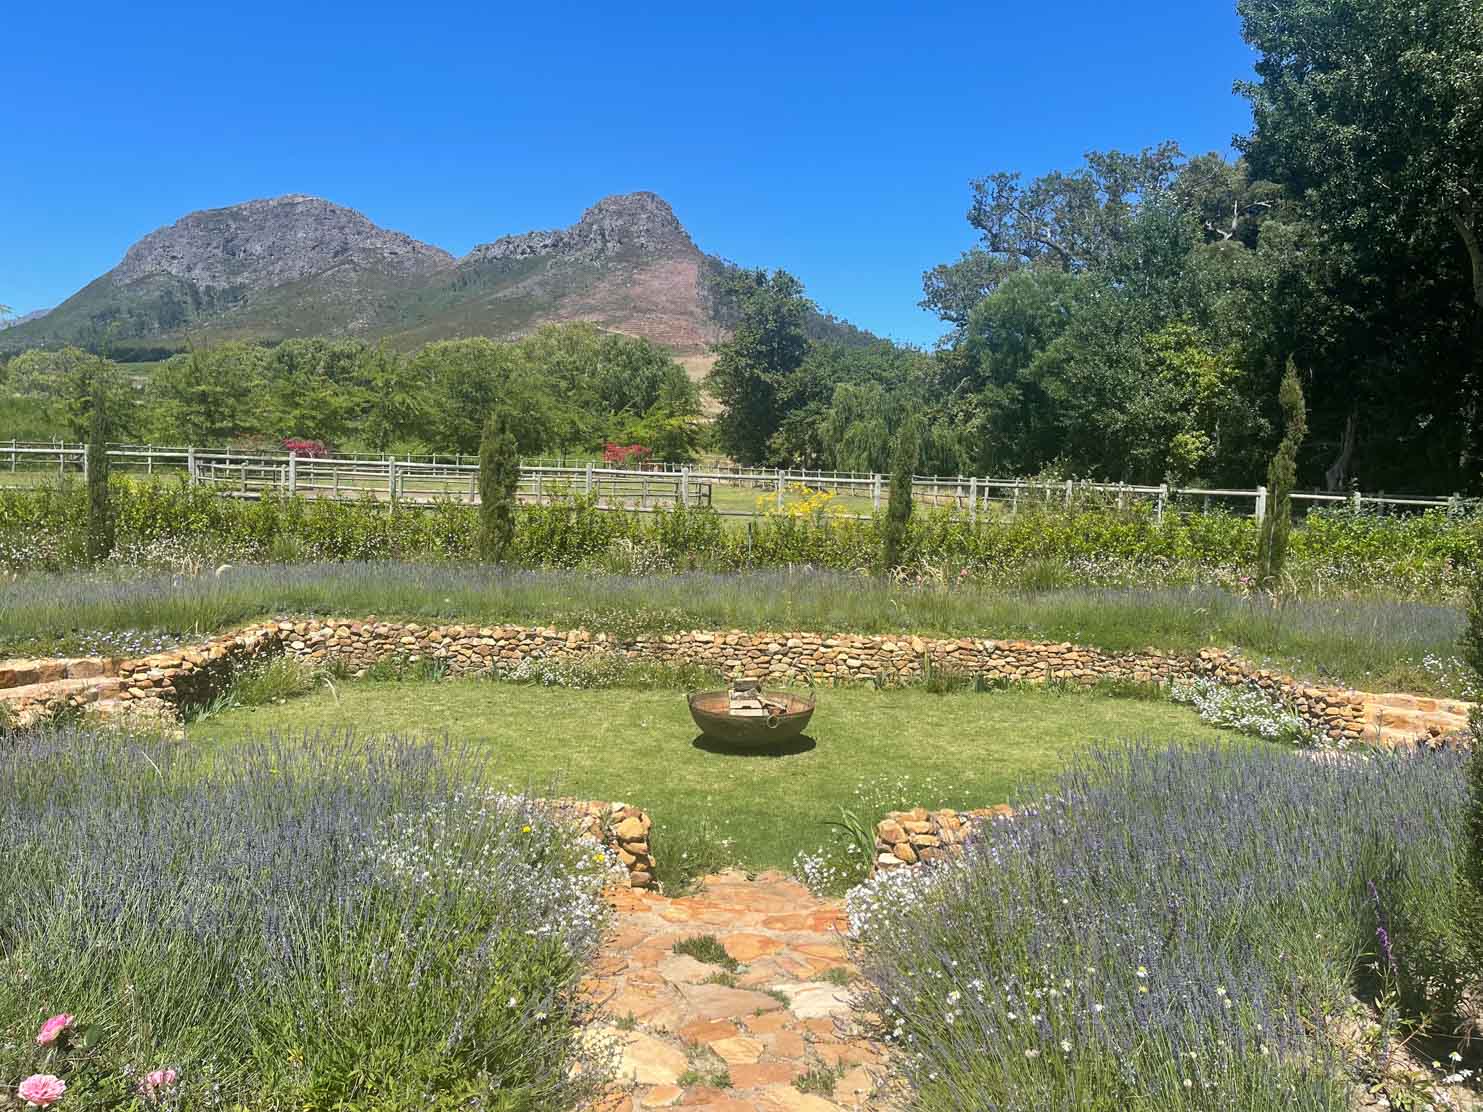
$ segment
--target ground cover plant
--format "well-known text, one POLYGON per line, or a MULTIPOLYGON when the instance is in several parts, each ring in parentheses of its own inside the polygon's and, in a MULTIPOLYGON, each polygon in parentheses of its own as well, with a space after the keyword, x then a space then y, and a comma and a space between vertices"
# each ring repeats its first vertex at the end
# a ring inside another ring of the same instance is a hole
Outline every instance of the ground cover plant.
POLYGON ((1458 936, 1459 866, 1468 796, 1461 758, 1453 754, 1316 760, 1272 747, 1137 745, 1086 752, 1047 795, 1025 799, 1018 816, 985 829, 960 860, 927 870, 886 874, 852 893, 848 903, 858 965, 867 984, 858 1001, 862 1014, 879 1018, 917 1109, 1349 1109, 1361 1083, 1399 1107, 1420 1107, 1430 1086, 1466 1080, 1471 1051, 1455 1033, 1460 989, 1474 979, 1458 936), (1436 1063, 1428 1082, 1392 1089, 1407 1038, 1436 1063))
POLYGON ((163 573, 29 575, 4 586, 0 617, 0 655, 55 653, 138 655, 166 644, 282 614, 583 627, 624 637, 689 629, 728 629, 945 635, 1071 641, 1113 651, 1146 649, 1193 651, 1211 645, 1230 647, 1315 680, 1346 683, 1370 690, 1405 690, 1470 697, 1473 680, 1455 656, 1464 621, 1461 607, 1370 598, 1283 599, 1216 588, 1071 588, 1007 589, 950 579, 906 584, 804 569, 722 575, 704 572, 634 576, 407 563, 352 563, 237 567, 191 575, 163 573))
MULTIPOLYGON (((1017 515, 983 514, 976 523, 943 508, 913 513, 898 543, 899 577, 961 575, 989 584, 1055 586, 1249 585, 1257 553, 1258 528, 1253 519, 1197 506, 1173 507, 1158 520, 1150 506, 1096 501, 1025 506, 1017 515)), ((469 561, 478 550, 478 509, 453 500, 419 507, 276 496, 253 502, 221 497, 210 487, 118 477, 111 486, 117 525, 113 562, 180 570, 229 562, 397 559, 469 561)), ((595 569, 628 573, 704 569, 718 571, 803 565, 853 573, 879 566, 888 520, 886 513, 860 520, 823 513, 765 512, 752 521, 727 520, 705 508, 680 508, 645 514, 603 510, 583 497, 520 507, 505 559, 519 566, 595 569)), ((1457 599, 1483 550, 1483 514, 1459 508, 1408 515, 1316 509, 1292 530, 1281 586, 1305 595, 1381 590, 1404 598, 1457 599)), ((56 570, 80 566, 86 559, 86 491, 77 483, 55 488, 0 491, 0 570, 56 570)))
POLYGON ((479 787, 476 762, 446 746, 386 738, 363 747, 350 739, 263 737, 245 746, 209 752, 75 731, 13 735, 0 745, 0 1107, 17 1101, 79 1109, 201 1108, 410 1110, 454 1105, 530 1112, 578 1105, 606 1066, 600 1048, 579 1046, 577 984, 606 922, 599 888, 613 861, 526 799, 479 787))
POLYGON ((698 738, 681 690, 614 687, 549 689, 538 684, 459 678, 437 682, 341 682, 287 702, 231 708, 187 725, 190 743, 227 752, 251 736, 269 730, 334 734, 353 722, 364 731, 448 733, 488 762, 500 785, 516 791, 559 781, 564 792, 583 798, 624 801, 643 807, 655 820, 654 847, 663 879, 683 884, 692 873, 731 864, 790 869, 800 853, 812 853, 833 837, 827 823, 849 808, 873 823, 886 809, 919 806, 975 807, 1005 800, 1028 783, 1050 783, 1068 758, 1096 738, 1169 736, 1208 740, 1236 736, 1201 724, 1188 709, 1171 704, 1058 691, 1016 690, 935 695, 920 688, 826 691, 805 739, 774 753, 739 754, 698 738))

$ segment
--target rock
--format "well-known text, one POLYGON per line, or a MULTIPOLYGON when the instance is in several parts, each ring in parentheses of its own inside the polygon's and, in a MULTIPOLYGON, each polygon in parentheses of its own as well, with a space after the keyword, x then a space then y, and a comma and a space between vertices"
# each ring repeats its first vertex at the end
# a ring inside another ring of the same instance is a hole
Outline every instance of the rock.
POLYGON ((679 986, 686 1010, 694 1019, 721 1019, 736 1016, 749 1016, 760 1010, 765 1012, 778 1010, 783 1006, 773 997, 760 992, 743 989, 735 989, 717 984, 701 984, 690 986, 679 986))
POLYGON ((849 995, 847 991, 839 986, 824 982, 801 982, 786 984, 780 984, 774 987, 785 992, 789 999, 789 1010, 795 1015, 803 1019, 842 1017, 850 1013, 849 995))
POLYGON ((614 833, 619 840, 627 842, 642 842, 646 834, 646 830, 642 820, 637 817, 630 817, 622 820, 614 827, 614 833))
POLYGON ((714 1041, 708 1044, 709 1048, 728 1065, 756 1063, 761 1057, 765 1046, 759 1039, 744 1036, 735 1036, 714 1041))
POLYGON ((626 1081, 631 1080, 643 1085, 674 1085, 689 1068, 688 1059, 683 1051, 641 1031, 619 1032, 622 1043, 618 1072, 619 1078, 626 1081))
POLYGON ((663 958, 656 967, 657 974, 672 984, 699 984, 707 980, 717 972, 717 967, 700 961, 687 955, 670 953, 663 958))

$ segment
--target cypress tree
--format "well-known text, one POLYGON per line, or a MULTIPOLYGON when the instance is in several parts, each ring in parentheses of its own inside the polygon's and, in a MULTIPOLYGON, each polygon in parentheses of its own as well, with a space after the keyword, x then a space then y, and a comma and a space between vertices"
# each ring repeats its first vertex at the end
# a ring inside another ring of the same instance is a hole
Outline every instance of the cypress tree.
POLYGON ((912 513, 912 483, 920 455, 921 432, 918 420, 914 414, 903 418, 898 428, 893 451, 888 506, 883 535, 882 570, 887 574, 900 565, 902 553, 906 544, 908 524, 912 513))
POLYGON ((1262 587, 1273 588, 1279 581, 1285 560, 1291 526, 1291 495, 1295 486, 1297 453, 1306 432, 1306 411, 1303 393, 1294 361, 1290 357, 1279 390, 1279 403, 1284 415, 1284 435, 1269 465, 1267 478, 1268 502, 1259 537, 1257 578, 1262 587))
POLYGON ((479 554, 481 560, 491 563, 501 562, 514 538, 516 498, 519 479, 519 457, 517 445, 504 417, 498 410, 492 410, 487 418, 481 434, 479 471, 480 509, 479 554))
POLYGON ((115 523, 109 488, 109 462, 107 444, 110 428, 108 409, 106 368, 101 358, 91 370, 88 383, 89 437, 86 452, 87 484, 86 554, 90 563, 97 563, 107 558, 113 550, 115 539, 115 523))

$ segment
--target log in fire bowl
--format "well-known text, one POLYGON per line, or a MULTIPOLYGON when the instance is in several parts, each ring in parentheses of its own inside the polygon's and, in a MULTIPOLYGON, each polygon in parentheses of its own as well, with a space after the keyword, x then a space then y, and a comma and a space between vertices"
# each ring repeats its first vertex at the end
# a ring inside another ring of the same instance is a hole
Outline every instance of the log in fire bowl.
POLYGON ((812 693, 805 696, 784 692, 762 692, 759 682, 742 680, 727 690, 692 693, 688 700, 693 719, 704 735, 736 748, 757 749, 769 748, 800 735, 809 722, 815 708, 815 699, 812 693))

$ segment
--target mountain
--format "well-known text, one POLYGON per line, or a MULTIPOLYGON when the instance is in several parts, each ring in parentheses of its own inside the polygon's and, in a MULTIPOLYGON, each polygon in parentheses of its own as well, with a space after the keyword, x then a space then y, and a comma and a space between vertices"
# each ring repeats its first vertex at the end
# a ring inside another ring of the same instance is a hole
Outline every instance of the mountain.
POLYGON ((26 322, 39 319, 49 313, 50 309, 42 309, 33 311, 10 318, 0 318, 0 330, 17 326, 26 322))
MULTIPOLYGON (((405 349, 435 339, 483 335, 504 338, 522 335, 547 322, 589 321, 601 327, 652 339, 700 370, 710 346, 726 335, 725 311, 712 291, 730 264, 701 252, 662 197, 640 192, 603 198, 568 228, 503 236, 457 259, 441 249, 379 226, 352 210, 315 197, 292 195, 192 213, 134 243, 119 264, 39 319, 16 324, 0 335, 0 351, 64 343, 109 347, 123 358, 153 358, 195 343, 224 339, 278 340, 303 335, 343 335, 383 340, 405 349)), ((871 342, 875 337, 822 314, 812 323, 815 333, 850 342, 871 342)))

